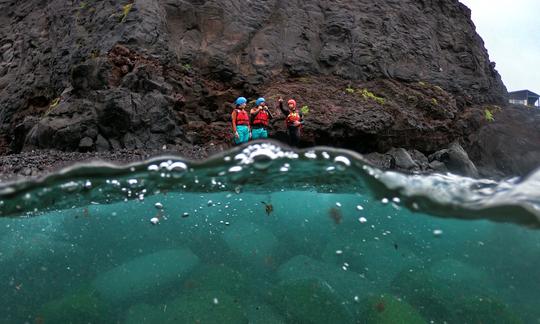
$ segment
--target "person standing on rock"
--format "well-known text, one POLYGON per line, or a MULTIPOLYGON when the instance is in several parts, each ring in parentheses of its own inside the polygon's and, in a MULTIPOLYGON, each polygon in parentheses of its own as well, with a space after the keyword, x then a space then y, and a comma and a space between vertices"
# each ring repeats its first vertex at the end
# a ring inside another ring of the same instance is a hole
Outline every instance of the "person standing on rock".
POLYGON ((301 129, 304 122, 303 119, 302 113, 297 111, 297 102, 293 99, 288 100, 288 110, 283 107, 283 99, 280 97, 278 101, 280 110, 286 117, 285 121, 289 138, 289 144, 292 146, 298 146, 300 139, 301 133, 301 129))
POLYGON ((238 97, 235 103, 236 106, 231 115, 232 119, 232 127, 234 138, 235 144, 240 144, 248 142, 251 136, 250 123, 250 119, 248 113, 245 109, 246 109, 247 99, 244 97, 238 97))
POLYGON ((250 113, 251 117, 252 138, 253 140, 260 139, 264 139, 268 138, 268 131, 269 121, 273 118, 266 104, 265 99, 261 97, 262 98, 257 99, 255 107, 251 109, 250 113))

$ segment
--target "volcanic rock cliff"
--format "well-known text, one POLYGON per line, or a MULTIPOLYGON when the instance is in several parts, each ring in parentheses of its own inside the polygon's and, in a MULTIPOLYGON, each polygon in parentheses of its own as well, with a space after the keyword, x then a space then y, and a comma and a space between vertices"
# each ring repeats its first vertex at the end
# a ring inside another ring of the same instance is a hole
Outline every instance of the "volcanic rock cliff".
MULTIPOLYGON (((278 96, 293 97, 308 108, 303 145, 330 144, 376 154, 400 147, 428 155, 459 140, 477 163, 484 163, 498 174, 525 173, 534 167, 540 152, 531 153, 528 163, 515 167, 513 162, 523 150, 531 151, 526 144, 515 153, 498 154, 507 160, 495 165, 487 158, 503 148, 483 139, 499 136, 501 132, 478 131, 492 125, 484 115, 488 109, 502 128, 518 125, 539 125, 530 115, 518 114, 522 120, 515 120, 500 111, 505 102, 506 90, 471 22, 469 9, 455 0, 317 0, 307 1, 257 0, 138 0, 132 1, 0 0, 0 146, 3 154, 34 149, 57 149, 67 151, 102 151, 123 149, 152 149, 166 144, 181 147, 197 145, 226 147, 230 145, 230 106, 236 96, 243 95, 252 99, 264 95, 273 106, 278 96)), ((283 120, 275 119, 271 133, 277 139, 284 139, 283 120)))

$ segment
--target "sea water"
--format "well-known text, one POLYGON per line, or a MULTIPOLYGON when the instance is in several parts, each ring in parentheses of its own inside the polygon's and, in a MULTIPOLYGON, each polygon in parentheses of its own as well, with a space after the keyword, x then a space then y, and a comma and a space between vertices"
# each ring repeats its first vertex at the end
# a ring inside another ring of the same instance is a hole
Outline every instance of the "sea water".
POLYGON ((100 164, 80 166, 34 181, 0 187, 0 323, 540 323, 540 172, 534 173, 527 178, 503 181, 475 180, 449 174, 411 175, 379 171, 352 152, 323 148, 296 152, 273 143, 256 143, 196 164, 172 156, 125 167, 100 164))

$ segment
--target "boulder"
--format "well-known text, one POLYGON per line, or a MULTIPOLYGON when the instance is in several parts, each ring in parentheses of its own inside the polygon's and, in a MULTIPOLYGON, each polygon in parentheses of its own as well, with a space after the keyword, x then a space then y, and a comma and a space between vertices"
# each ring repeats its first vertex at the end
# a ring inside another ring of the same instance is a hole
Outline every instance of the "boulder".
POLYGON ((392 149, 385 154, 387 154, 393 157, 395 161, 395 167, 399 169, 408 170, 412 170, 419 169, 419 167, 417 163, 413 160, 411 156, 408 151, 402 148, 394 148, 392 149))
POLYGON ((474 163, 470 160, 468 155, 458 142, 453 142, 448 149, 441 150, 433 154, 429 157, 430 162, 436 161, 443 162, 448 170, 453 173, 465 176, 472 177, 478 177, 479 175, 478 171, 474 163))
POLYGON ((188 249, 184 248, 170 250, 165 250, 142 256, 129 261, 101 274, 93 280, 92 285, 96 290, 107 302, 116 303, 128 300, 141 298, 171 287, 171 285, 177 284, 186 278, 189 273, 199 262, 199 258, 188 249))
POLYGON ((331 285, 327 282, 320 279, 298 279, 294 280, 287 280, 281 283, 272 290, 272 301, 286 318, 287 322, 298 323, 354 323, 353 319, 353 315, 347 308, 342 301, 342 297, 338 295, 331 285))
POLYGON ((214 323, 218 324, 227 323, 249 323, 238 300, 222 292, 216 291, 205 291, 185 294, 178 298, 161 305, 153 306, 146 304, 141 304, 131 307, 128 311, 124 323, 128 324, 133 323, 160 324, 191 323, 214 323))
POLYGON ((388 294, 385 294, 380 296, 368 298, 362 302, 364 304, 365 310, 362 314, 362 323, 371 324, 427 324, 428 322, 410 305, 406 302, 388 294))
POLYGON ((350 302, 356 299, 361 299, 371 294, 376 293, 375 287, 363 276, 351 270, 343 269, 344 264, 339 265, 331 264, 316 260, 303 255, 299 255, 292 258, 288 261, 280 266, 278 270, 278 278, 283 281, 290 280, 319 279, 326 282, 342 297, 342 301, 346 302, 350 302))
POLYGON ((222 238, 232 252, 239 257, 243 262, 247 262, 253 265, 264 266, 268 263, 266 261, 273 256, 278 245, 278 240, 270 231, 254 223, 242 221, 240 222, 236 222, 227 227, 223 233, 222 238))

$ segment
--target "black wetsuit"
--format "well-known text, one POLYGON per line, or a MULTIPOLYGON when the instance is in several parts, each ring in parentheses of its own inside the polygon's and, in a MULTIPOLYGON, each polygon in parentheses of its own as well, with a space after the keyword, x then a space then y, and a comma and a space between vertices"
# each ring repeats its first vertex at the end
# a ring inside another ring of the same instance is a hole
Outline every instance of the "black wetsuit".
MULTIPOLYGON (((301 126, 288 125, 287 129, 289 140, 289 145, 294 146, 298 146, 299 144, 301 133, 301 126)), ((288 108, 284 108, 283 106, 283 102, 279 102, 279 107, 280 111, 284 114, 286 118, 289 116, 290 112, 288 108)), ((303 124, 303 116, 301 112, 297 111, 300 117, 300 123, 303 124)))

